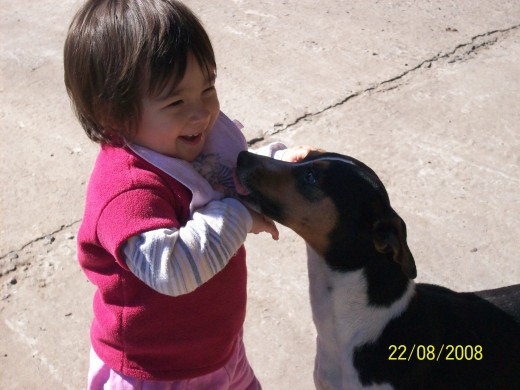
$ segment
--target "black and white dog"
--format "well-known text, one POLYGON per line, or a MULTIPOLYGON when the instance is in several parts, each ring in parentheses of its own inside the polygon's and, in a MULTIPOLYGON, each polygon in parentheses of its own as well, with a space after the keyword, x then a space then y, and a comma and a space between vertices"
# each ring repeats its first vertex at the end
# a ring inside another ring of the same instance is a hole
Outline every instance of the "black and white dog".
POLYGON ((292 229, 306 241, 309 247, 308 266, 312 312, 318 335, 314 379, 318 389, 520 389, 520 285, 472 293, 459 293, 439 286, 413 283, 416 273, 415 262, 407 245, 405 223, 391 207, 386 190, 377 175, 364 164, 350 157, 329 153, 314 153, 300 163, 287 163, 245 152, 239 154, 237 170, 237 188, 243 199, 264 214, 292 229))

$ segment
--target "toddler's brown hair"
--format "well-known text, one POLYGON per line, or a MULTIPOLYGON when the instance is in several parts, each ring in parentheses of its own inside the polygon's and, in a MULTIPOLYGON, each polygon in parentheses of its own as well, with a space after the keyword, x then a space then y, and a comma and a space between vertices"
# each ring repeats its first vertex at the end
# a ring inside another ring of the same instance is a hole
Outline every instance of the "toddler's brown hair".
POLYGON ((64 47, 64 73, 65 84, 76 114, 87 135, 95 142, 116 144, 125 139, 131 139, 140 120, 141 99, 146 95, 154 97, 165 92, 165 88, 174 89, 184 76, 188 55, 193 55, 210 80, 216 71, 215 57, 209 37, 197 17, 183 4, 174 0, 88 0, 75 16, 70 26, 64 47))

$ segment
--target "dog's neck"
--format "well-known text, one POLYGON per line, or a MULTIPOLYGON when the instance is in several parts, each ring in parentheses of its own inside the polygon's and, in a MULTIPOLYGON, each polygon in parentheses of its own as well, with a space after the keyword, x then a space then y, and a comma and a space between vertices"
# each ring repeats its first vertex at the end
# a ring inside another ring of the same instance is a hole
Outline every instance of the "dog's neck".
MULTIPOLYGON (((318 333, 318 359, 323 370, 327 370, 329 378, 333 371, 338 378, 331 380, 337 385, 350 388, 362 387, 359 382, 343 383, 347 380, 352 381, 357 381, 357 372, 354 367, 353 362, 354 350, 361 345, 375 341, 389 322, 405 310, 414 294, 415 286, 414 282, 406 279, 404 287, 398 297, 395 291, 391 293, 394 298, 383 305, 374 304, 373 299, 368 292, 375 287, 369 285, 372 278, 367 276, 371 271, 366 267, 358 270, 346 272, 334 272, 323 258, 309 247, 308 252, 308 262, 310 289, 310 294, 313 317, 318 333)), ((385 286, 378 286, 384 290, 385 286)))

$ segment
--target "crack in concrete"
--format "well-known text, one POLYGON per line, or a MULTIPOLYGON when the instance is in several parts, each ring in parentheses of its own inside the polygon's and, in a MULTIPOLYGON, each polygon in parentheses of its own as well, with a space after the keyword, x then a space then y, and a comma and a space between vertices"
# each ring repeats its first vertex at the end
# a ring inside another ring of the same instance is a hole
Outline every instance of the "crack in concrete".
POLYGON ((295 126, 302 121, 308 120, 308 118, 312 118, 346 103, 350 100, 370 92, 387 92, 397 88, 401 85, 395 83, 400 81, 422 68, 431 68, 432 64, 444 59, 448 64, 464 61, 469 56, 476 53, 483 48, 496 44, 500 37, 516 29, 520 28, 520 24, 518 24, 507 28, 489 31, 472 37, 470 42, 463 43, 458 45, 452 50, 443 54, 441 52, 429 59, 424 60, 414 67, 390 79, 382 81, 375 85, 366 89, 352 93, 343 99, 333 104, 314 112, 306 113, 296 118, 293 122, 286 125, 276 124, 274 129, 263 136, 256 137, 248 141, 248 145, 252 146, 257 143, 264 141, 270 137, 285 131, 295 126), (394 84, 389 86, 387 84, 394 84), (382 88, 387 86, 389 88, 382 88))
POLYGON ((50 233, 44 234, 22 245, 19 249, 15 250, 12 250, 2 255, 0 255, 0 260, 2 260, 7 257, 9 256, 16 255, 17 253, 22 251, 29 246, 37 242, 47 238, 47 239, 51 239, 54 235, 63 231, 64 229, 69 228, 80 222, 81 222, 82 219, 77 220, 72 222, 73 223, 61 225, 59 228, 55 230, 50 233))
MULTIPOLYGON (((304 114, 296 118, 293 122, 286 125, 277 124, 278 129, 269 132, 266 136, 256 137, 248 141, 248 145, 250 146, 263 141, 268 137, 281 133, 303 121, 310 117, 314 117, 344 104, 352 99, 373 91, 378 92, 386 92, 399 87, 395 85, 382 90, 382 86, 401 80, 410 74, 424 67, 431 68, 431 65, 439 60, 446 59, 448 63, 453 63, 462 61, 468 56, 485 47, 493 45, 499 41, 497 35, 503 35, 516 29, 520 28, 520 24, 504 29, 500 29, 494 30, 472 37, 470 42, 464 43, 457 46, 451 51, 443 54, 439 53, 435 56, 429 59, 423 61, 414 67, 390 79, 381 82, 373 86, 351 94, 336 103, 314 112, 304 114), (493 39, 477 42, 482 38, 488 37, 493 37, 493 39), (462 55, 455 56, 456 52, 463 51, 462 55)), ((54 235, 80 222, 81 218, 69 224, 62 225, 56 230, 52 232, 36 238, 21 246, 19 249, 10 251, 0 256, 0 260, 21 251, 34 243, 54 235)))

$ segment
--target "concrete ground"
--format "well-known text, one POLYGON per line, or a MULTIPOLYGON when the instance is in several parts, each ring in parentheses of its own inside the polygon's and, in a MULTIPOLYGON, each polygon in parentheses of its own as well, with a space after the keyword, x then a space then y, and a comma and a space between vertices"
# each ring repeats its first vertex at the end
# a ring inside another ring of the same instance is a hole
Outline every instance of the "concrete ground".
MULTIPOLYGON (((247 138, 258 145, 277 139, 291 145, 308 144, 356 157, 371 166, 385 182, 394 207, 408 224, 410 246, 418 267, 418 280, 443 284, 458 291, 490 288, 520 282, 519 252, 520 221, 520 4, 517 0, 401 1, 311 1, 193 0, 187 2, 203 21, 214 43, 218 65, 218 89, 223 111, 244 123, 247 138)), ((88 361, 88 337, 93 289, 76 263, 75 236, 82 216, 85 188, 98 147, 87 139, 71 112, 63 84, 62 47, 68 24, 80 0, 52 1, 0 0, 0 201, 0 389, 84 389, 88 361)), ((248 356, 265 389, 311 389, 315 333, 310 313, 304 243, 290 231, 281 227, 281 240, 275 243, 265 235, 250 236, 247 241, 249 272, 249 306, 245 327, 248 356)))

